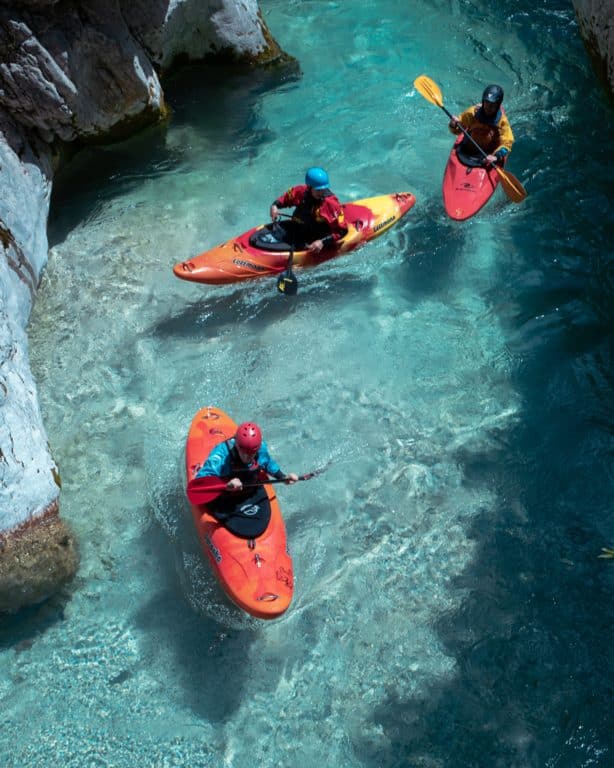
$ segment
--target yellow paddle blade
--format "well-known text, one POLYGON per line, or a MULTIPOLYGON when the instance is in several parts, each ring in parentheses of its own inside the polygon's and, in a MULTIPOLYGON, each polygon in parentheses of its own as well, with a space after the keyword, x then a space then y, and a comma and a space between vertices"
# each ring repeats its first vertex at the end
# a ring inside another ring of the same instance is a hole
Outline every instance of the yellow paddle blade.
POLYGON ((512 174, 496 166, 494 166, 500 178, 501 184, 509 199, 516 203, 520 203, 526 198, 528 193, 518 179, 512 174))
POLYGON ((421 75, 414 80, 414 87, 430 102, 440 107, 443 107, 443 98, 442 93, 439 87, 432 79, 425 75, 421 75))

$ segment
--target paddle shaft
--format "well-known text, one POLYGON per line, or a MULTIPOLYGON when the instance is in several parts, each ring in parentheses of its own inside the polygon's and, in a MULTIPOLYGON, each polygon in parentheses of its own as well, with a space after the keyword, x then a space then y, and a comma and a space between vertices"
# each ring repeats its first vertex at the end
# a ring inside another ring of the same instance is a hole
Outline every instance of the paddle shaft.
MULTIPOLYGON (((455 117, 455 116, 451 114, 443 104, 438 105, 451 120, 455 121, 460 129, 463 133, 472 143, 479 151, 485 158, 489 156, 487 154, 483 149, 473 138, 469 132, 465 129, 455 117)), ((493 166, 498 169, 497 165, 493 166)))
MULTIPOLYGON (((210 503, 222 493, 226 491, 232 493, 233 491, 227 487, 227 483, 222 483, 221 478, 219 483, 211 482, 215 476, 206 476, 204 477, 196 477, 189 481, 186 489, 186 493, 191 503, 200 505, 210 503)), ((254 488, 276 483, 287 483, 287 478, 273 478, 261 482, 245 483, 238 491, 248 488, 254 488)), ((297 481, 304 481, 315 477, 325 471, 327 465, 323 467, 299 476, 297 481)))
MULTIPOLYGON (((244 483, 239 490, 246 488, 259 487, 270 484, 282 483, 286 483, 288 479, 282 478, 275 478, 269 480, 253 483, 244 483)), ((232 492, 224 482, 219 484, 213 484, 202 487, 202 490, 209 491, 222 491, 227 490, 232 492)), ((298 477, 298 481, 304 481, 313 478, 317 473, 312 472, 298 477)))

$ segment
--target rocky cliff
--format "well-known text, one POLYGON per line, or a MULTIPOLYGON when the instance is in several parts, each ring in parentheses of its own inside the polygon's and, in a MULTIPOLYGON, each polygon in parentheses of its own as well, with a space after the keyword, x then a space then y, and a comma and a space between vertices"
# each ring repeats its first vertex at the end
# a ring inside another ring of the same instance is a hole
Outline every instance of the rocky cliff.
POLYGON ((573 0, 575 10, 581 34, 591 58, 599 75, 611 94, 614 94, 614 0, 573 0))
POLYGON ((0 181, 3 192, 0 202, 0 611, 13 611, 49 596, 74 574, 79 561, 73 536, 59 515, 59 474, 48 446, 28 361, 28 344, 25 330, 47 255, 46 226, 54 167, 60 149, 72 143, 98 140, 123 135, 164 116, 166 110, 160 76, 179 57, 195 60, 221 56, 254 65, 284 57, 265 26, 256 0, 20 0, 0 5, 0 181))

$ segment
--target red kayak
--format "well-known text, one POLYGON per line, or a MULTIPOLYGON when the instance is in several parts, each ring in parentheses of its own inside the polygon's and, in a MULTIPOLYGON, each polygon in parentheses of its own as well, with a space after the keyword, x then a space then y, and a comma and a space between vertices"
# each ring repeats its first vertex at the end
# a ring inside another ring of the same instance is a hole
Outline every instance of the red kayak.
MULTIPOLYGON (((243 521, 248 527, 261 525, 259 530, 233 532, 230 520, 223 522, 213 514, 213 508, 203 504, 191 504, 193 516, 201 546, 217 579, 230 599, 246 612, 257 618, 270 619, 280 616, 289 607, 293 594, 293 564, 288 552, 285 526, 273 485, 267 483, 261 487, 261 494, 245 501, 240 507, 247 507, 243 521), (258 518, 259 510, 266 507, 266 515, 258 518)), ((238 425, 219 408, 211 406, 200 409, 193 419, 187 438, 185 455, 187 482, 191 482, 215 445, 234 436, 238 425)), ((243 524, 240 518, 235 526, 243 524)))
POLYGON ((499 183, 500 176, 494 167, 486 168, 480 165, 468 165, 463 163, 457 153, 457 149, 465 137, 461 134, 456 141, 451 151, 445 171, 442 188, 445 210, 452 219, 459 220, 465 220, 476 214, 490 199, 499 183))

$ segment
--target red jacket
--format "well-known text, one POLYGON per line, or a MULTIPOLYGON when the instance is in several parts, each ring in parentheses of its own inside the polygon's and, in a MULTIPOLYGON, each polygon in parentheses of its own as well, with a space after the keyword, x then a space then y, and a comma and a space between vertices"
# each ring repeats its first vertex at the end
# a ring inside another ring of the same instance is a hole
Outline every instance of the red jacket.
POLYGON ((343 208, 337 197, 330 191, 323 199, 316 199, 311 193, 311 188, 306 185, 298 185, 289 189, 285 194, 273 202, 279 208, 295 206, 295 210, 293 214, 293 219, 316 231, 321 231, 322 235, 317 234, 317 238, 330 237, 336 242, 348 232, 345 221, 343 208))

